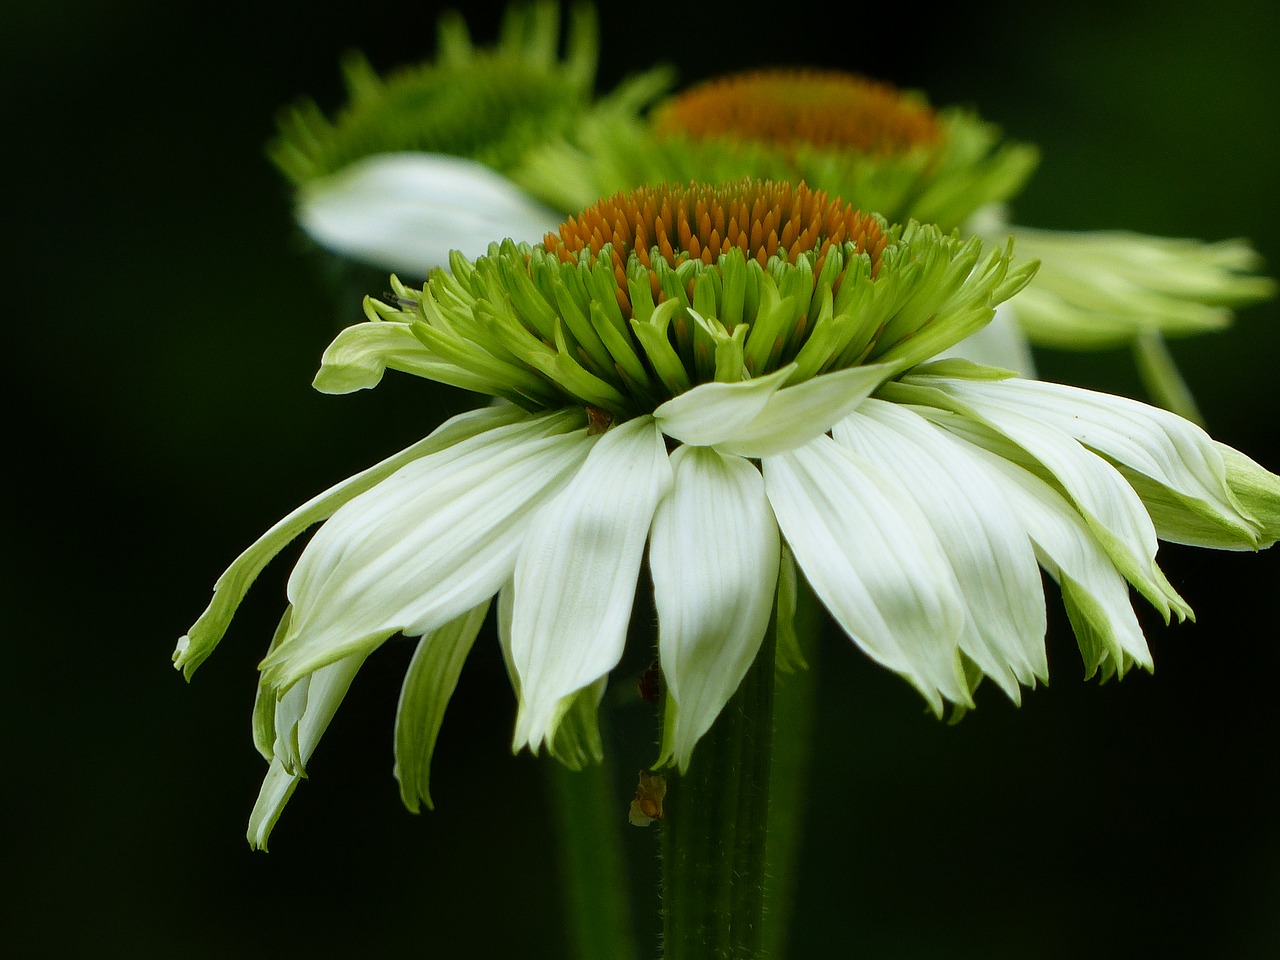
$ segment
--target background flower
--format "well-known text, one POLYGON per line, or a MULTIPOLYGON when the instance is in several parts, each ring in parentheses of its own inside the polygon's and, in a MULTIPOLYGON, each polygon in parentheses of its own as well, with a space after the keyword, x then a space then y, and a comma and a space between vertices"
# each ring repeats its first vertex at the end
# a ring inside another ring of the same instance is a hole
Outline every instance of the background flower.
MULTIPOLYGON (((277 620, 287 559, 240 612, 235 633, 191 689, 176 681, 164 657, 223 560, 314 490, 407 445, 471 401, 442 390, 434 407, 407 376, 352 398, 319 397, 309 383, 332 332, 360 315, 336 306, 319 267, 296 247, 287 188, 261 154, 279 106, 307 94, 332 105, 343 96, 334 64, 354 47, 385 69, 424 50, 438 9, 416 3, 175 5, 142 1, 124 7, 87 3, 9 4, 0 12, 8 144, 7 327, 16 339, 4 356, 9 447, 0 480, 9 507, 4 684, 8 888, 1 911, 12 949, 38 955, 91 955, 114 943, 138 957, 308 951, 315 956, 431 949, 444 955, 562 956, 554 885, 529 883, 556 870, 539 768, 509 754, 510 692, 495 644, 476 645, 437 745, 435 813, 407 818, 389 775, 394 703, 412 648, 397 644, 362 672, 317 758, 326 770, 293 804, 270 857, 252 856, 240 837, 263 766, 245 742, 253 669, 277 620)), ((1280 662, 1271 626, 1279 557, 1163 550, 1164 567, 1201 622, 1150 632, 1158 672, 1106 686, 1078 681, 1062 611, 1051 607, 1051 684, 1014 712, 995 696, 953 729, 926 717, 916 693, 846 650, 824 660, 816 784, 809 801, 825 832, 810 835, 800 890, 798 956, 850 942, 866 956, 1179 958, 1275 956, 1280 838, 1272 758, 1279 731, 1270 690, 1280 662)), ((816 59, 927 90, 938 103, 974 103, 1015 137, 1042 145, 1045 159, 1014 211, 1021 222, 1177 235, 1202 222, 1208 235, 1253 237, 1270 265, 1280 264, 1272 178, 1280 153, 1273 103, 1280 84, 1280 19, 1265 4, 1181 2, 970 9, 866 8, 855 31, 827 45, 837 26, 745 4, 740 27, 717 8, 685 4, 642 19, 623 6, 602 11, 604 87, 665 56, 690 80, 755 62, 816 59)), ((1277 467, 1273 366, 1280 330, 1265 304, 1221 334, 1172 344, 1215 435, 1277 467)), ((1044 377, 1137 393, 1125 353, 1085 356, 1043 353, 1044 377)), ((498 6, 467 6, 476 37, 495 36, 498 6)), ((648 831, 630 831, 635 862, 647 863, 648 831)))

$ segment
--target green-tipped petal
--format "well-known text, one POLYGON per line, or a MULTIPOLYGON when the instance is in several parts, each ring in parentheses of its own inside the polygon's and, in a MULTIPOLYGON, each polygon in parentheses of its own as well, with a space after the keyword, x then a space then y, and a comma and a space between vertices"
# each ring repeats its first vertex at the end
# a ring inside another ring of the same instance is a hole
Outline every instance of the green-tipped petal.
POLYGON ((581 413, 569 411, 542 415, 491 430, 409 464, 339 510, 316 534, 300 557, 287 586, 295 611, 289 635, 262 663, 265 681, 283 689, 323 665, 355 653, 367 654, 395 632, 420 636, 444 625, 494 594, 511 572, 523 533, 535 513, 563 487, 586 457, 594 441, 580 428, 581 413))
POLYGON ((515 568, 511 655, 522 685, 522 701, 514 741, 516 747, 527 745, 534 752, 552 738, 565 708, 564 699, 599 680, 618 662, 623 650, 638 575, 655 507, 671 486, 671 469, 663 439, 652 417, 642 416, 609 430, 597 442, 585 464, 559 496, 541 510, 523 537, 515 568))
POLYGON ((1025 528, 1017 522, 998 485, 991 484, 989 476, 944 432, 906 408, 872 399, 836 426, 833 436, 841 445, 894 476, 903 489, 919 505, 954 572, 969 617, 959 647, 1016 702, 1020 702, 1019 685, 1034 686, 1037 679, 1047 680, 1048 666, 1044 644, 1046 617, 1040 574, 1025 528))
POLYGON ((402 801, 411 812, 419 813, 421 800, 430 809, 435 809, 430 793, 430 764, 443 717, 460 675, 463 665, 488 611, 491 602, 487 599, 458 618, 422 637, 418 644, 403 681, 397 708, 394 739, 395 757, 394 775, 399 783, 402 801))
POLYGON ((239 604, 255 578, 273 557, 291 541, 313 524, 326 519, 346 503, 372 488, 405 465, 488 431, 527 417, 525 413, 514 406, 503 404, 465 413, 451 419, 426 438, 372 467, 345 480, 309 501, 278 522, 235 560, 215 584, 214 596, 207 609, 179 641, 173 657, 174 664, 188 679, 221 640, 239 604))
POLYGON ((1040 260, 1041 267, 1033 282, 1012 301, 1017 319, 1034 344, 1071 349, 1092 349, 1124 345, 1146 330, 1155 329, 1169 337, 1219 330, 1231 322, 1231 309, 1272 297, 1277 289, 1273 280, 1257 274, 1261 259, 1247 243, 1239 240, 1205 243, 1196 240, 1163 238, 1116 231, 1076 233, 1013 227, 989 221, 975 224, 982 235, 996 241, 1012 232, 1020 255, 1040 260))

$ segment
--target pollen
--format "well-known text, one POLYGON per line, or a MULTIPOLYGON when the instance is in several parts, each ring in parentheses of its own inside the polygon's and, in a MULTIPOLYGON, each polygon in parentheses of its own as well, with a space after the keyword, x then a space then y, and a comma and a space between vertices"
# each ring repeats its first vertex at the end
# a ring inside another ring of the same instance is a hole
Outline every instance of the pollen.
POLYGON ((632 309, 627 292, 628 267, 631 256, 649 273, 655 299, 660 295, 654 260, 660 259, 673 268, 693 259, 709 266, 735 248, 764 267, 772 256, 793 264, 801 254, 815 252, 814 271, 819 272, 832 245, 853 244, 856 253, 868 253, 875 277, 886 242, 877 219, 806 185, 745 180, 716 186, 702 184, 646 186, 599 201, 563 223, 557 233, 547 233, 543 247, 564 262, 576 262, 585 250, 594 256, 610 245, 620 309, 629 317, 632 309))
POLYGON ((884 82, 840 71, 769 69, 730 75, 699 84, 665 102, 654 115, 654 129, 660 137, 682 135, 701 140, 724 138, 761 141, 785 149, 801 144, 881 155, 901 154, 914 147, 933 144, 941 138, 937 118, 927 105, 884 82))

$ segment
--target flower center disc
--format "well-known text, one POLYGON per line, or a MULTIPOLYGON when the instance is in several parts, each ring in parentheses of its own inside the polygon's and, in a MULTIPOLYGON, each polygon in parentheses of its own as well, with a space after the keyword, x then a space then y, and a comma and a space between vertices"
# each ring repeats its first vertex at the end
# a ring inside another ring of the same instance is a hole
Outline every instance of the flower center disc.
POLYGON ((627 290, 628 262, 631 255, 648 271, 654 299, 662 299, 653 258, 661 258, 673 269, 692 259, 712 266, 721 255, 735 248, 764 267, 772 256, 793 264, 799 254, 817 250, 814 273, 820 273, 830 246, 852 243, 856 253, 867 253, 871 259, 871 275, 875 277, 886 242, 877 219, 802 183, 794 188, 788 183, 749 180, 713 186, 703 184, 646 186, 602 200, 564 222, 557 233, 547 233, 543 247, 564 262, 577 262, 585 250, 595 256, 610 243, 619 304, 628 319, 633 314, 627 290))
POLYGON ((670 99, 654 115, 654 127, 659 136, 683 135, 697 139, 729 138, 758 140, 785 148, 799 143, 878 154, 893 154, 938 141, 941 133, 933 111, 890 85, 840 71, 794 70, 777 69, 746 72, 708 81, 670 99))

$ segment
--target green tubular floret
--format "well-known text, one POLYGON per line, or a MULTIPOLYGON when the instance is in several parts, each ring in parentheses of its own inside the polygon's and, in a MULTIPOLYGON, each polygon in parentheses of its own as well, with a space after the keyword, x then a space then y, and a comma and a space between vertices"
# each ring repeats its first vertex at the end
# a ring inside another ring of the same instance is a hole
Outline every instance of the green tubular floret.
POLYGON ((595 254, 585 249, 564 259, 548 250, 507 241, 450 275, 437 269, 420 291, 393 282, 396 304, 370 303, 369 317, 409 324, 415 337, 441 361, 469 373, 450 380, 497 384, 492 391, 532 410, 571 403, 594 406, 620 420, 645 412, 700 383, 755 378, 791 365, 790 384, 865 362, 887 362, 905 369, 939 352, 988 322, 998 301, 1022 288, 1034 271, 1034 263, 1010 268, 1012 248, 997 248, 982 258, 980 242, 913 222, 900 229, 878 219, 885 241, 877 262, 850 242, 828 246, 819 268, 814 250, 760 262, 733 247, 710 265, 689 257, 673 267, 653 247, 648 268, 632 250, 622 262, 608 243, 595 254), (625 298, 618 294, 618 277, 625 278, 625 298))

